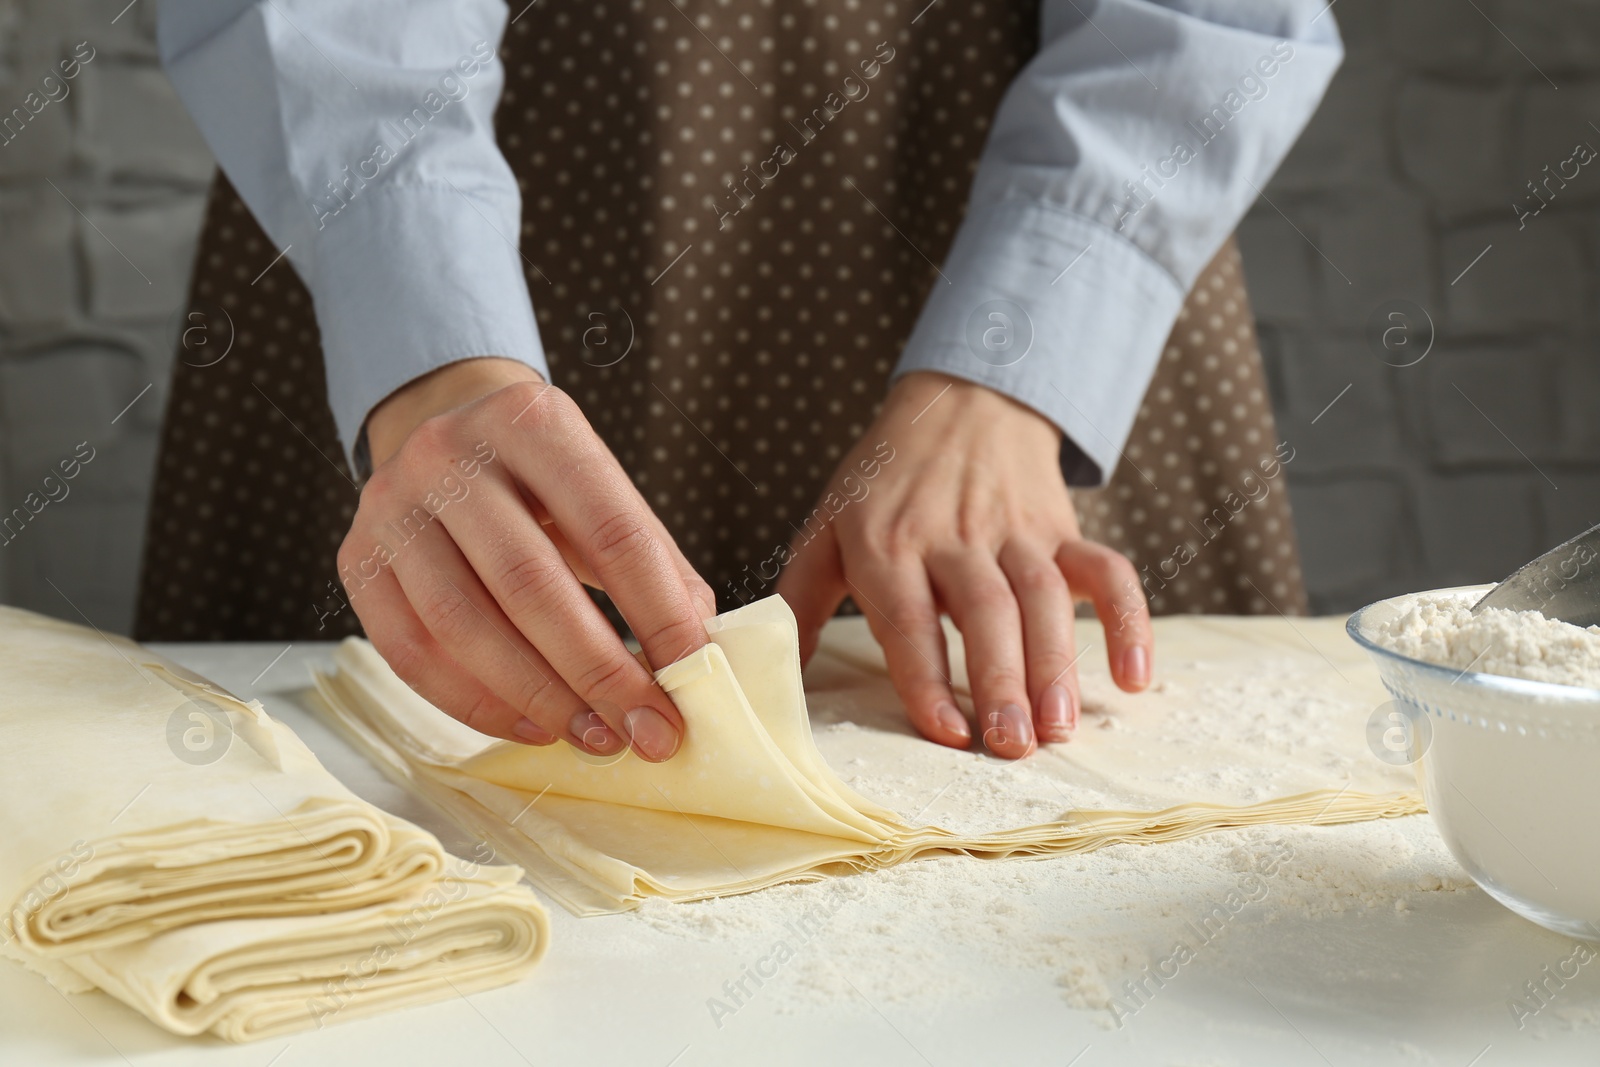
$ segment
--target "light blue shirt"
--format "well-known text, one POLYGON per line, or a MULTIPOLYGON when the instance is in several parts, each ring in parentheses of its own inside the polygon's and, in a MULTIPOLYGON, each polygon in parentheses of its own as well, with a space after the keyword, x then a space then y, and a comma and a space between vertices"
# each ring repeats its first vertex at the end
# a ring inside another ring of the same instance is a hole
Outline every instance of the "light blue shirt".
MULTIPOLYGON (((1319 0, 1042 0, 1040 50, 1008 89, 981 157, 964 221, 893 375, 928 369, 985 384, 1041 412, 1064 431, 1067 474, 1075 484, 1098 484, 1111 473, 1188 289, 1263 187, 1314 110, 1343 55, 1333 17, 1319 0)), ((492 118, 504 77, 498 58, 474 44, 499 42, 509 12, 500 0, 161 0, 158 40, 166 70, 232 184, 312 293, 325 356, 329 400, 345 447, 354 449, 367 415, 386 396, 416 377, 460 359, 491 354, 518 358, 549 377, 517 246, 521 224, 518 184, 495 142, 492 118)))

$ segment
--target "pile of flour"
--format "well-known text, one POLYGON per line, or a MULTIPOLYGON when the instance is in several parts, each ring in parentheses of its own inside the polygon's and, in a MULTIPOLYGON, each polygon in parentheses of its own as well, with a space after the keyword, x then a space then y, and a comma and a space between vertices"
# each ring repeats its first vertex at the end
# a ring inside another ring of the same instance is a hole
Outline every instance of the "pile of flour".
POLYGON ((1417 593, 1399 616, 1376 627, 1372 635, 1378 643, 1406 657, 1459 669, 1581 687, 1600 688, 1600 627, 1581 627, 1548 618, 1535 611, 1514 611, 1492 608, 1474 616, 1470 609, 1482 592, 1417 593))

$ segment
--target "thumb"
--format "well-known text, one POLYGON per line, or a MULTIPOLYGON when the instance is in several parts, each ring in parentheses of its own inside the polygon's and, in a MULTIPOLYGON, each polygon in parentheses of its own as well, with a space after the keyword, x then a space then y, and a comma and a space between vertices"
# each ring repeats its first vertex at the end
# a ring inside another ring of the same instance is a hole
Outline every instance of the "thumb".
POLYGON ((810 540, 790 542, 789 560, 777 584, 777 591, 795 614, 798 627, 801 664, 806 664, 815 652, 823 625, 832 617, 847 593, 838 541, 831 523, 810 540))

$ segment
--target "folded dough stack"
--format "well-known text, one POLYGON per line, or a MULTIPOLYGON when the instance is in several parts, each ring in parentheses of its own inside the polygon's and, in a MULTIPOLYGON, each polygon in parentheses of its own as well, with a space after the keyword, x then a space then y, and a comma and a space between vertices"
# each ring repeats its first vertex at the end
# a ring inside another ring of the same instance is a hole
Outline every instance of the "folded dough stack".
POLYGON ((516 868, 477 865, 445 855, 435 837, 356 798, 325 770, 297 737, 254 702, 248 704, 131 642, 10 608, 0 608, 0 735, 0 806, 9 822, 0 840, 0 950, 71 992, 99 987, 173 1032, 246 1040, 321 1025, 335 1014, 351 1017, 504 983, 530 970, 546 947, 547 916, 516 868))
MULTIPOLYGON (((401 682, 367 643, 351 638, 337 649, 337 673, 316 678, 333 723, 390 776, 424 795, 526 867, 531 879, 578 915, 621 911, 651 897, 684 900, 749 891, 773 884, 895 864, 926 853, 955 852, 996 857, 1080 851, 1119 841, 1149 842, 1181 838, 1224 827, 1270 822, 1343 822, 1416 813, 1423 809, 1403 770, 1341 757, 1290 759, 1282 794, 1253 802, 1224 787, 1205 795, 1163 795, 1186 760, 1279 761, 1282 755, 1216 741, 1203 753, 1182 746, 1078 745, 1077 762, 1065 764, 1059 793, 1117 797, 1128 809, 1077 810, 1048 823, 959 834, 934 826, 917 826, 854 792, 830 769, 813 740, 792 613, 773 596, 710 620, 711 644, 656 674, 687 722, 684 744, 672 761, 652 765, 627 752, 608 758, 591 757, 563 744, 537 748, 489 740, 438 712, 401 682)), ((846 717, 899 712, 882 660, 860 619, 830 622, 811 670, 813 704, 846 711, 846 717)), ((951 632, 951 661, 962 660, 958 635, 951 632)))

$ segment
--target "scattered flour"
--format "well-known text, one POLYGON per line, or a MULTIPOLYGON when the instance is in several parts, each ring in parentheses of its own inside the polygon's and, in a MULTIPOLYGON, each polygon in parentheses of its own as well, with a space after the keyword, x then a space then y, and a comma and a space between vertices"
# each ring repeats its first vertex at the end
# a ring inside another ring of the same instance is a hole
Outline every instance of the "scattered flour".
MULTIPOLYGON (((1185 941, 1203 972, 1228 940, 1272 938, 1272 933, 1243 931, 1284 921, 1334 920, 1347 913, 1386 913, 1400 919, 1454 894, 1477 892, 1424 816, 1345 826, 1263 826, 1151 846, 1118 844, 1090 853, 1031 860, 994 861, 953 855, 814 884, 785 884, 758 893, 688 904, 649 901, 634 916, 659 934, 683 940, 746 945, 751 958, 782 939, 795 951, 761 995, 780 1013, 800 1013, 863 996, 878 1005, 927 1006, 980 997, 1020 971, 1054 983, 1065 1006, 1093 1012, 1108 1029, 1139 1006, 1126 990, 1185 941)), ((1320 964, 1331 972, 1342 965, 1331 957, 1320 964)))
MULTIPOLYGON (((1086 853, 1005 862, 958 856, 932 858, 881 871, 688 904, 648 902, 631 917, 658 938, 729 946, 739 960, 783 958, 777 973, 761 987, 761 1001, 780 1013, 804 1013, 864 997, 874 1005, 912 1007, 970 1003, 1027 975, 1054 989, 1064 1006, 1092 1013, 1109 1028, 1142 1006, 1128 987, 1172 959, 1176 943, 1184 942, 1198 962, 1181 965, 1183 974, 1213 975, 1230 955, 1284 939, 1291 923, 1334 923, 1353 912, 1404 924, 1477 889, 1448 852, 1429 818, 1423 816, 1342 826, 1259 826, 1148 846, 1121 844, 1086 853)), ((1371 697, 1322 677, 1322 658, 1254 655, 1246 672, 1227 662, 1176 662, 1153 688, 1173 709, 1158 722, 1128 714, 1108 678, 1085 675, 1083 731, 1116 730, 1123 745, 1161 744, 1192 748, 1194 759, 1177 761, 1168 785, 1184 792, 1214 789, 1255 800, 1284 793, 1280 765, 1326 750, 1328 780, 1348 780, 1353 770, 1334 734, 1339 724, 1366 719, 1371 697), (1231 747, 1271 756, 1241 763, 1214 758, 1231 747)), ((971 833, 1058 818, 1071 809, 1115 809, 1127 805, 1113 782, 1063 784, 1049 765, 1073 759, 1073 745, 1049 746, 1032 759, 1013 763, 935 746, 902 744, 903 722, 873 719, 879 711, 818 701, 813 706, 813 730, 824 757, 849 785, 908 819, 971 833)), ((1318 965, 1333 979, 1361 982, 1373 956, 1331 953, 1318 965)), ((1206 976, 1177 979, 1204 986, 1206 976)))
POLYGON ((1401 615, 1378 626, 1373 636, 1380 644, 1410 658, 1460 669, 1574 686, 1600 688, 1600 627, 1581 627, 1548 618, 1535 611, 1512 611, 1490 608, 1475 616, 1470 609, 1480 593, 1418 593, 1401 615))
MULTIPOLYGON (((1437 923, 1479 891, 1447 850, 1427 815, 1341 826, 1257 826, 1150 846, 1119 844, 1088 853, 1006 862, 951 855, 821 882, 778 885, 757 893, 687 904, 648 902, 629 918, 670 942, 728 945, 740 960, 772 957, 776 943, 787 945, 778 971, 761 988, 761 1001, 780 1013, 798 1014, 864 998, 874 1005, 916 1007, 970 1003, 1026 973, 1054 986, 1064 1006, 1092 1013, 1109 1029, 1144 1008, 1137 992, 1153 970, 1202 987, 1235 955, 1309 940, 1295 924, 1320 923, 1329 949, 1317 953, 1317 972, 1334 985, 1393 981, 1394 962, 1379 932, 1366 950, 1346 944, 1342 917, 1359 913, 1377 931, 1386 923, 1437 923)), ((1115 808, 1120 797, 1080 784, 1064 795, 1041 761, 1071 758, 1071 745, 1014 764, 930 746, 906 753, 867 730, 849 716, 869 718, 873 709, 827 708, 813 720, 820 749, 848 784, 910 819, 973 832, 1057 817, 1070 808, 1115 808)), ((1291 658, 1263 655, 1244 673, 1226 664, 1185 663, 1181 681, 1163 679, 1153 688, 1182 703, 1163 726, 1203 755, 1227 743, 1285 758, 1310 750, 1338 751, 1329 731, 1368 708, 1360 694, 1306 681, 1306 667, 1291 658)), ((1477 669, 1578 684, 1600 684, 1600 633, 1502 611, 1473 621, 1465 603, 1438 596, 1419 600, 1380 640, 1408 656, 1477 669)), ((1182 789, 1216 786, 1256 799, 1281 792, 1272 772, 1199 760, 1174 772, 1182 789)), ((1085 679, 1083 729, 1119 730, 1127 744, 1141 744, 1143 723, 1115 714, 1109 680, 1085 679)), ((1349 777, 1348 757, 1330 757, 1333 778, 1349 777)))

